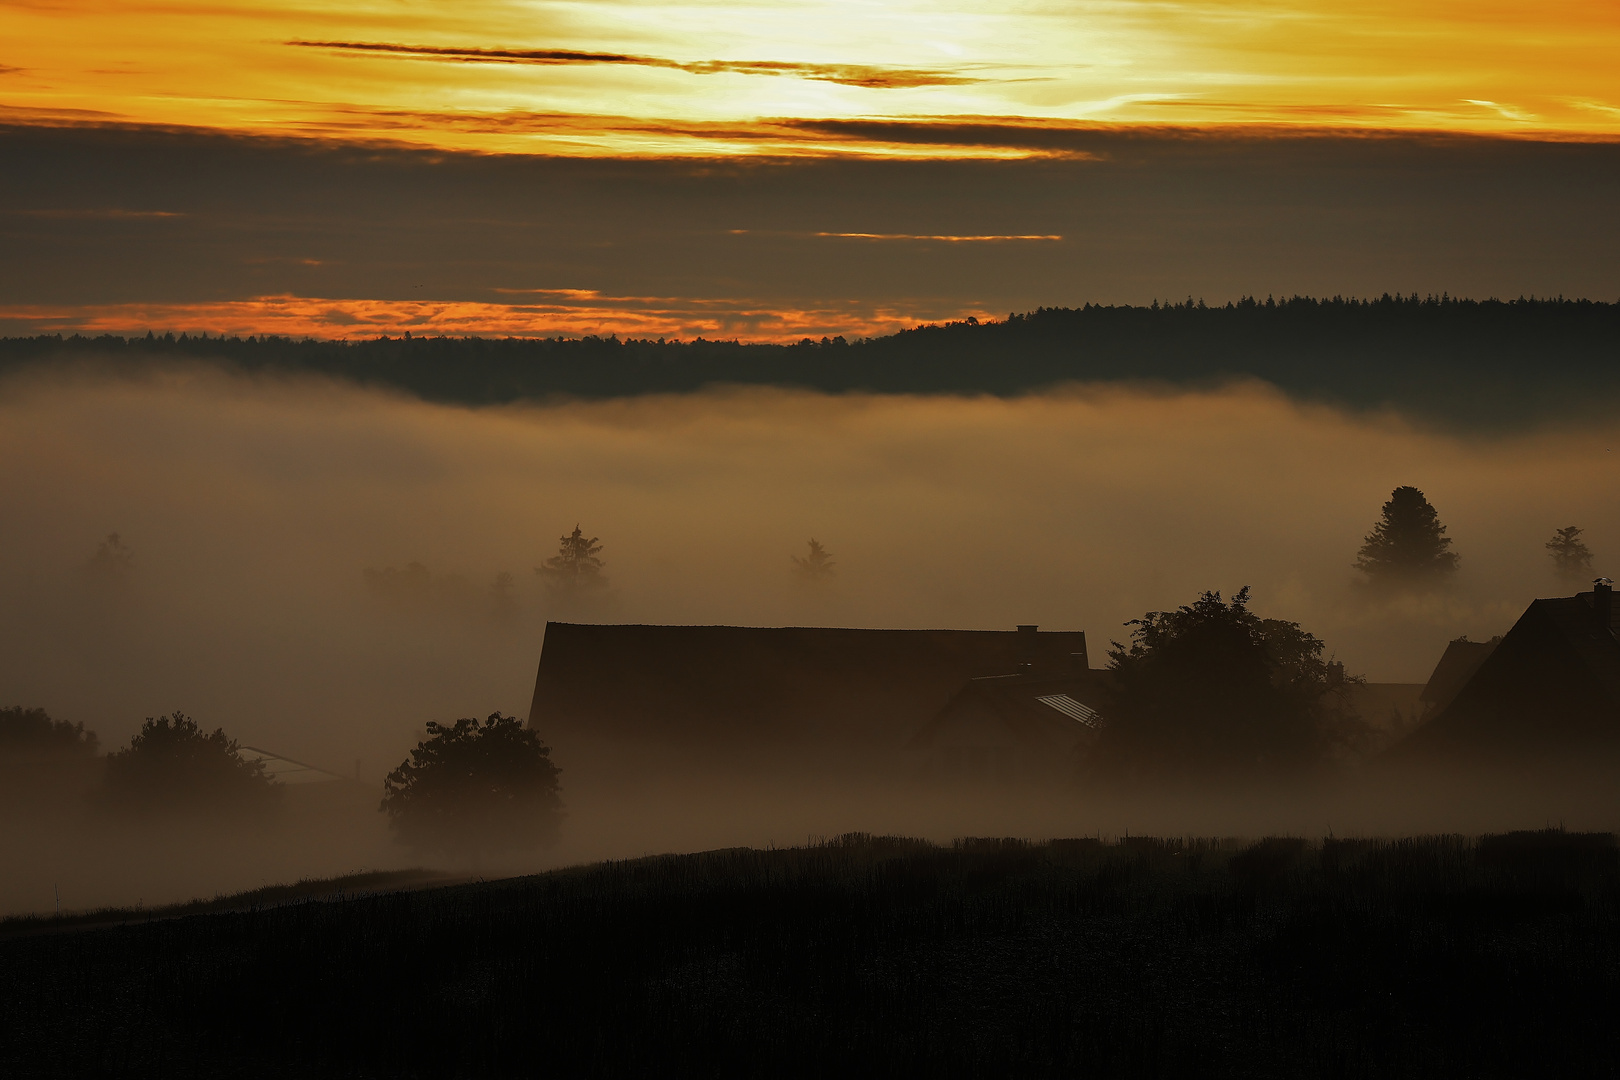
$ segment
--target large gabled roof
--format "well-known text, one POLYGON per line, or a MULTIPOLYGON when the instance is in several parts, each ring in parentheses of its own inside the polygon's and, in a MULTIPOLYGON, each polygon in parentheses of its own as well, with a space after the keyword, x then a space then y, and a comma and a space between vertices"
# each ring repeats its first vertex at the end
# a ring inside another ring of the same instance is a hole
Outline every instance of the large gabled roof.
POLYGON ((1615 611, 1606 622, 1598 614, 1593 592, 1574 596, 1535 600, 1443 708, 1390 753, 1396 758, 1425 753, 1512 753, 1565 752, 1602 742, 1620 742, 1620 641, 1615 611))
POLYGON ((549 738, 657 742, 692 751, 705 746, 721 750, 787 744, 847 745, 852 741, 895 749, 969 678, 1015 672, 1025 662, 1040 670, 1068 669, 1086 656, 1085 633, 1078 631, 909 630, 782 627, 603 625, 548 623, 529 721, 549 738))
POLYGON ((1452 701, 1500 641, 1500 637, 1484 642, 1473 642, 1464 637, 1450 641, 1418 698, 1434 711, 1443 708, 1452 701))
POLYGON ((1620 606, 1612 606, 1607 625, 1599 618, 1594 608, 1593 593, 1588 592, 1567 598, 1536 600, 1531 606, 1553 625, 1571 653, 1592 676, 1612 704, 1620 707, 1620 639, 1615 635, 1620 628, 1620 606))

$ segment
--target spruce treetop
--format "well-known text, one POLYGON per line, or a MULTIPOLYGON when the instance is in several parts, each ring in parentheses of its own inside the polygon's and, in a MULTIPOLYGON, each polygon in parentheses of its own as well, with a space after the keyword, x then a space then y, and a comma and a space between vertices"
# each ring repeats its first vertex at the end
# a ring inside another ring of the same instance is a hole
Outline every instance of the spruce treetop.
POLYGON ((1382 508, 1382 518, 1365 538, 1354 565, 1375 584, 1436 584, 1457 570, 1459 555, 1449 549, 1452 543, 1435 509, 1419 489, 1410 485, 1397 487, 1382 508))

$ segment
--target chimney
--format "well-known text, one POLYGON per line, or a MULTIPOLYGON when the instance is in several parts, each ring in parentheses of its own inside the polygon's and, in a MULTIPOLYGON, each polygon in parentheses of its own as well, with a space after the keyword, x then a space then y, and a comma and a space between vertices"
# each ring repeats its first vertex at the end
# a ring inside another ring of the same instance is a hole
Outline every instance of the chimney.
POLYGON ((1612 630, 1612 579, 1604 578, 1599 578, 1594 580, 1593 601, 1593 607, 1600 623, 1605 629, 1612 630))

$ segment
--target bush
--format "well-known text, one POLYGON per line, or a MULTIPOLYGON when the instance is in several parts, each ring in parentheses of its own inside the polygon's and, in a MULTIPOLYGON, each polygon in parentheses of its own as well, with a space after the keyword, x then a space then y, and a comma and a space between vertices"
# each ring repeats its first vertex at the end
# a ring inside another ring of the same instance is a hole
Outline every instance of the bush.
POLYGON ((428 722, 428 738, 419 743, 408 759, 387 776, 381 809, 389 815, 391 826, 402 840, 417 847, 476 854, 483 850, 537 847, 554 842, 562 816, 557 769, 538 734, 525 728, 521 720, 495 712, 483 722, 464 717, 450 725, 428 722))
POLYGON ((1205 592, 1192 604, 1169 612, 1153 612, 1128 624, 1135 627, 1129 647, 1115 641, 1110 653, 1114 692, 1099 752, 1099 763, 1110 770, 1208 775, 1265 772, 1276 774, 1322 762, 1355 740, 1355 721, 1344 709, 1346 692, 1362 681, 1322 658, 1323 642, 1291 622, 1260 618, 1248 610, 1249 590, 1245 586, 1227 604, 1217 592, 1205 592))
POLYGON ((108 805, 137 810, 236 812, 264 809, 279 794, 280 788, 265 773, 263 762, 242 759, 237 742, 227 737, 221 728, 206 734, 192 719, 177 711, 168 717, 147 718, 128 748, 109 755, 102 800, 108 805))

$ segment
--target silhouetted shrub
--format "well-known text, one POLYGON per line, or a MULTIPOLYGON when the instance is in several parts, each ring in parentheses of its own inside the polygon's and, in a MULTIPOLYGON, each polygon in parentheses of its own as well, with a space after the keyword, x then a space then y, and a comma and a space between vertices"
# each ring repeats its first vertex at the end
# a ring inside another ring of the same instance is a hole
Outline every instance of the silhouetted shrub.
POLYGON ((1245 586, 1227 604, 1218 592, 1204 592, 1193 604, 1168 612, 1152 612, 1128 624, 1134 626, 1129 647, 1114 642, 1110 654, 1114 693, 1095 759, 1102 774, 1278 772, 1312 764, 1355 742, 1357 722, 1345 709, 1346 692, 1362 681, 1323 659, 1323 642, 1293 622, 1260 618, 1248 610, 1249 589, 1245 586))
POLYGON ((238 744, 219 729, 207 734, 192 719, 177 711, 168 717, 147 718, 128 748, 109 755, 101 801, 105 806, 138 811, 165 811, 203 813, 258 811, 268 807, 280 789, 265 773, 263 762, 246 760, 238 753, 238 744))
POLYGON ((554 842, 562 816, 557 767, 551 761, 549 748, 517 718, 493 713, 481 724, 475 718, 462 718, 449 725, 428 722, 428 735, 386 779, 382 807, 397 835, 411 846, 477 855, 480 851, 541 846, 554 842))

